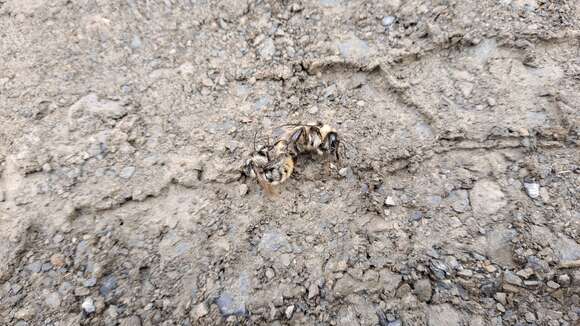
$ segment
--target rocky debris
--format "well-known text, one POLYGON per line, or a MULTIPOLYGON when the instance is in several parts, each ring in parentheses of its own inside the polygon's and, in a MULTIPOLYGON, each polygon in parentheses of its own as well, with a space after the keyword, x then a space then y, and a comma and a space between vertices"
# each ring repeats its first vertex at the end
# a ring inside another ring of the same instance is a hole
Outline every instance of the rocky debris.
POLYGON ((103 279, 99 288, 99 292, 102 296, 106 298, 110 296, 112 293, 117 287, 117 280, 115 276, 113 275, 109 275, 103 279))
POLYGON ((191 316, 193 320, 198 320, 208 315, 210 311, 208 305, 204 302, 201 303, 196 305, 192 308, 191 312, 191 316))
POLYGON ((560 288, 560 284, 557 283, 551 280, 546 283, 546 284, 549 288, 554 289, 558 289, 560 288))
POLYGON ((138 316, 134 315, 126 318, 121 319, 119 326, 140 326, 142 325, 141 318, 138 316))
POLYGON ((429 267, 431 271, 433 276, 438 280, 443 280, 447 278, 451 274, 451 270, 449 266, 444 262, 440 260, 434 259, 432 259, 429 267))
POLYGON ((447 304, 440 305, 429 305, 426 311, 426 315, 428 322, 428 326, 458 326, 462 324, 460 315, 451 305, 447 304))
POLYGON ((286 308, 285 313, 286 318, 289 320, 291 319, 294 313, 295 307, 294 305, 291 305, 286 308))
POLYGON ((530 198, 535 199, 539 197, 540 195, 540 185, 537 183, 524 183, 524 187, 526 192, 530 198))
POLYGON ((414 289, 415 294, 420 301, 426 302, 430 300, 432 295, 432 289, 431 282, 427 279, 420 279, 422 280, 418 280, 415 284, 414 289))
POLYGON ((351 168, 349 167, 344 167, 339 170, 339 175, 345 178, 349 178, 353 176, 353 173, 351 168))
POLYGON ((92 278, 86 279, 83 283, 84 287, 92 287, 96 285, 97 281, 98 280, 94 277, 90 277, 92 278))
POLYGON ((64 255, 60 254, 53 254, 50 259, 51 264, 56 268, 60 268, 64 267, 65 263, 65 259, 64 255))
POLYGON ((128 107, 117 101, 101 98, 96 93, 90 93, 80 99, 70 107, 68 114, 68 125, 70 131, 80 131, 84 134, 91 133, 97 131, 97 125, 95 122, 95 118, 101 119, 104 121, 109 121, 119 119, 127 114, 129 111, 128 107))
POLYGON ((571 282, 570 278, 568 274, 563 274, 558 276, 558 282, 560 286, 564 287, 568 287, 571 283, 571 282))
POLYGON ((361 285, 360 286, 360 282, 359 282, 349 275, 346 274, 338 280, 334 286, 334 294, 338 297, 345 297, 357 291, 361 285))
POLYGON ((503 279, 506 283, 517 286, 522 286, 523 284, 523 282, 521 278, 517 275, 510 271, 507 271, 503 273, 503 279))
POLYGON ((30 264, 26 266, 26 270, 27 270, 32 273, 40 273, 41 269, 42 269, 42 265, 43 263, 39 261, 35 261, 37 262, 30 263, 30 264))
POLYGON ((133 49, 137 49, 141 47, 142 43, 141 38, 140 39, 139 35, 133 35, 133 37, 130 43, 130 47, 133 49))
POLYGON ((122 168, 119 174, 120 177, 124 179, 128 179, 132 177, 136 170, 136 168, 132 166, 129 166, 122 168))
MULTIPOLYGON (((485 251, 485 253, 493 262, 503 266, 509 267, 514 266, 513 255, 513 246, 512 241, 517 235, 517 231, 513 229, 510 229, 503 225, 495 225, 492 231, 486 234, 485 239, 482 246, 485 251)), ((492 272, 496 268, 488 264, 487 269, 489 268, 488 272, 492 272)))
POLYGON ((316 298, 319 294, 320 292, 319 288, 317 284, 313 282, 309 287, 308 290, 308 299, 312 299, 316 298))
POLYGON ((517 272, 516 274, 521 277, 525 279, 527 279, 531 277, 534 273, 533 269, 532 269, 528 267, 528 268, 523 269, 517 272))
POLYGON ((85 287, 77 287, 76 289, 75 287, 74 294, 76 296, 80 296, 78 297, 86 296, 90 294, 90 290, 85 287))
POLYGON ((217 298, 216 303, 222 315, 227 316, 234 315, 238 316, 247 314, 246 307, 244 302, 240 298, 236 297, 229 293, 224 292, 217 298))
POLYGON ((505 313, 506 311, 506 310, 503 304, 499 303, 496 304, 496 309, 502 313, 505 313))
POLYGON ((553 242, 552 243, 553 249, 557 252, 558 256, 561 261, 567 261, 580 260, 580 244, 576 241, 564 235, 562 235, 557 237, 551 236, 550 237, 553 242))
POLYGON ((61 299, 59 294, 55 292, 52 292, 45 295, 45 301, 46 305, 53 309, 57 309, 60 307, 61 303, 61 299))
POLYGON ((457 272, 457 275, 460 276, 467 278, 469 278, 473 276, 473 271, 468 269, 462 269, 457 272))
POLYGON ((494 298, 500 303, 505 306, 507 302, 507 300, 506 302, 507 297, 506 293, 501 292, 497 292, 496 294, 495 292, 494 298))
POLYGON ((87 297, 83 302, 81 306, 83 311, 88 314, 94 313, 96 310, 96 309, 93 298, 87 297))
POLYGON ((386 293, 394 293, 395 291, 399 286, 402 281, 402 276, 396 273, 386 270, 383 270, 379 271, 379 281, 382 287, 386 293))
POLYGON ((238 194, 241 196, 243 196, 247 194, 249 189, 247 185, 245 184, 241 184, 238 188, 238 194))
POLYGON ((386 27, 392 25, 394 23, 395 19, 395 17, 391 16, 384 16, 381 21, 382 25, 386 27))
POLYGON ((337 45, 339 51, 341 55, 346 58, 354 59, 368 57, 370 49, 368 43, 354 36, 350 38, 340 42, 337 45))
POLYGON ((385 200, 385 205, 389 207, 392 207, 397 205, 395 198, 392 196, 387 196, 387 198, 385 200))
POLYGON ((37 312, 35 308, 33 307, 25 307, 20 309, 19 309, 15 312, 14 317, 19 320, 23 320, 27 321, 33 319, 37 312))
POLYGON ((419 211, 412 211, 409 217, 410 222, 411 221, 420 221, 424 216, 423 212, 419 211))
POLYGON ((491 215, 496 213, 507 204, 505 195, 498 184, 493 181, 484 179, 484 180, 477 181, 470 192, 470 200, 474 213, 485 215, 491 215))
POLYGON ((452 206, 453 210, 459 213, 463 213, 469 210, 470 208, 469 195, 467 191, 465 190, 455 190, 450 193, 448 199, 452 206))
POLYGON ((258 51, 260 57, 264 60, 271 60, 276 52, 276 48, 274 42, 271 38, 266 38, 261 44, 261 45, 258 51))
POLYGON ((536 320, 536 315, 535 317, 534 313, 528 311, 528 312, 525 313, 525 318, 528 323, 534 323, 536 320))

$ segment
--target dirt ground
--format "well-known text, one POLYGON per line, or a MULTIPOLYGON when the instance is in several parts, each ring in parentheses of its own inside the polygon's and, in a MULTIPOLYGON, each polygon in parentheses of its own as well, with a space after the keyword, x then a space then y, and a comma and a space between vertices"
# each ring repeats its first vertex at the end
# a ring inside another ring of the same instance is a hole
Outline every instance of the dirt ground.
POLYGON ((0 325, 390 325, 471 326, 494 325, 580 325, 580 3, 573 0, 408 0, 347 1, 343 0, 125 0, 0 0, 0 325), (322 121, 336 127, 345 146, 338 168, 328 171, 321 159, 301 158, 291 179, 279 188, 280 196, 269 200, 253 179, 245 179, 240 171, 253 146, 253 134, 268 135, 271 129, 284 123, 322 121))

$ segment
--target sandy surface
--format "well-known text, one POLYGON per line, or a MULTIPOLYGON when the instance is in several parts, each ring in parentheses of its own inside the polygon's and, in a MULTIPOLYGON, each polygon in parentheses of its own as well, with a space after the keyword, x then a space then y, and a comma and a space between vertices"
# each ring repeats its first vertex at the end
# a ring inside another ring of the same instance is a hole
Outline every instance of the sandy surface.
POLYGON ((361 1, 325 0, 296 1, 130 0, 124 1, 0 0, 0 324, 5 325, 347 325, 577 325, 580 313, 580 251, 580 4, 576 1, 507 0, 361 1), (334 125, 347 146, 337 170, 326 171, 321 160, 301 158, 290 181, 280 187, 280 197, 269 201, 254 180, 244 179, 239 170, 252 148, 255 131, 267 136, 272 128, 285 123, 319 121, 334 125))

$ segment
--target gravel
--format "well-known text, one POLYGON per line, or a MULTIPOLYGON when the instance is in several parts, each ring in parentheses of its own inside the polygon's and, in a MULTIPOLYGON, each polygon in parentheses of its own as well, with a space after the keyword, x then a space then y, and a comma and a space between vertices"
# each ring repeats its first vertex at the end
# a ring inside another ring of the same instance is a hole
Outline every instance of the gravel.
POLYGON ((420 301, 426 302, 430 300, 432 295, 432 287, 431 282, 427 279, 422 279, 418 281, 415 284, 414 290, 415 294, 420 301))
POLYGON ((113 291, 117 288, 117 280, 115 276, 113 275, 109 275, 102 280, 101 285, 99 288, 99 291, 102 296, 106 298, 111 295, 113 291))
POLYGON ((96 311, 96 307, 95 306, 94 301, 92 298, 88 297, 87 299, 86 297, 81 306, 83 311, 88 314, 94 313, 96 311))
POLYGON ((382 19, 382 25, 386 27, 392 25, 394 23, 395 19, 395 17, 393 16, 384 16, 382 19))
POLYGON ((539 197, 540 195, 540 185, 537 183, 524 183, 524 187, 526 191, 526 192, 530 198, 535 199, 539 197))
POLYGON ((557 289, 560 288, 560 284, 559 284, 555 282, 550 280, 546 284, 549 288, 553 289, 557 289))
POLYGON ((26 269, 29 271, 33 273, 38 273, 41 271, 43 262, 37 261, 26 266, 26 269))
POLYGON ((517 275, 510 271, 506 271, 503 275, 504 282, 506 282, 506 283, 518 286, 522 286, 523 284, 523 282, 521 278, 517 275))
POLYGON ((120 177, 126 179, 128 179, 132 177, 136 170, 136 168, 132 166, 130 166, 122 168, 119 174, 120 177))
POLYGON ((286 318, 289 320, 291 319, 294 313, 295 307, 294 305, 291 305, 286 308, 285 313, 286 318))
POLYGON ((91 277, 83 282, 84 287, 92 287, 96 285, 97 281, 98 280, 94 277, 91 277))

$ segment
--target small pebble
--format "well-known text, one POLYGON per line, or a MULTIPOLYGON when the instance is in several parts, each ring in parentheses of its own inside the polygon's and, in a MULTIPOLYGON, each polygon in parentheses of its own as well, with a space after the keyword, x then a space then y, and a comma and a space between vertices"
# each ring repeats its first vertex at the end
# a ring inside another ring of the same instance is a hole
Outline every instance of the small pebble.
POLYGON ((341 168, 339 171, 339 175, 341 175, 343 177, 347 177, 349 174, 350 170, 351 169, 347 167, 345 168, 341 168))
POLYGON ((285 311, 285 315, 287 319, 291 319, 293 315, 295 308, 295 306, 293 305, 289 306, 288 306, 285 311))
POLYGON ((459 270, 457 274, 464 277, 469 277, 473 276, 473 272, 472 271, 467 269, 459 270))
POLYGON ((94 277, 92 277, 84 281, 84 286, 87 287, 92 287, 96 285, 97 279, 94 277))
MULTIPOLYGON (((53 254, 50 259, 50 263, 57 269, 63 267, 65 264, 65 259, 64 255, 60 254, 53 254)), ((56 236, 55 237, 56 239, 56 236)))
POLYGON ((553 281, 548 281, 547 284, 547 286, 553 289, 557 289, 560 288, 560 285, 557 283, 553 281))
POLYGON ((248 186, 245 184, 241 184, 238 189, 239 195, 242 196, 246 195, 248 192, 248 186))
POLYGON ((415 289, 415 294, 420 301, 426 302, 430 300, 432 295, 432 287, 431 282, 427 279, 421 279, 416 282, 414 287, 415 289))
POLYGON ((193 308, 191 312, 192 316, 194 319, 195 320, 199 319, 209 314, 209 309, 208 305, 204 302, 203 302, 193 307, 193 308))
POLYGON ((523 282, 526 287, 534 287, 539 285, 540 284, 539 281, 531 281, 527 280, 523 282))
POLYGON ((90 294, 90 290, 86 288, 82 287, 76 287, 74 291, 75 296, 86 296, 90 294))
POLYGON ((526 311, 525 317, 527 322, 531 323, 536 321, 536 315, 535 317, 534 313, 528 311, 527 313, 526 311))
POLYGON ((507 301, 506 302, 507 297, 506 293, 502 292, 497 292, 494 296, 494 297, 497 301, 503 305, 505 305, 507 301))
POLYGON ((48 263, 43 263, 41 269, 44 272, 50 271, 52 268, 52 264, 47 262, 48 263))
POLYGON ((395 200, 394 197, 390 196, 386 196, 388 197, 385 200, 385 205, 390 207, 395 206, 397 205, 395 200))
POLYGON ((88 314, 94 313, 96 309, 94 304, 94 300, 92 298, 88 297, 83 301, 82 306, 83 311, 87 313, 88 314))
POLYGON ((312 299, 318 296, 319 294, 319 287, 313 282, 308 289, 308 299, 312 299))
POLYGON ((526 192, 530 198, 535 199, 539 197, 540 193, 540 185, 537 183, 524 183, 524 187, 526 191, 526 192))
POLYGON ((308 113, 314 115, 318 113, 319 112, 319 108, 316 106, 312 106, 308 111, 308 113))
POLYGON ((517 274, 525 279, 527 279, 534 274, 534 272, 530 267, 523 269, 517 272, 517 274))
POLYGON ((497 303, 496 306, 497 310, 503 313, 504 312, 506 311, 504 306, 500 303, 497 303))
POLYGON ((132 177, 135 172, 136 168, 132 166, 127 166, 129 167, 124 167, 119 174, 120 177, 126 179, 132 177))
POLYGON ((140 48, 142 43, 140 37, 138 35, 134 35, 130 44, 130 46, 133 50, 134 49, 140 48))
POLYGON ((570 277, 568 274, 563 274, 558 277, 558 282, 561 286, 565 287, 569 286, 571 282, 570 277))
POLYGON ((409 219, 411 221, 420 221, 423 217, 423 213, 420 211, 415 211, 411 213, 409 219))
POLYGON ((116 277, 112 275, 109 275, 108 277, 103 280, 99 289, 99 293, 100 292, 102 296, 106 297, 110 294, 111 294, 114 289, 116 289, 117 285, 116 277))
POLYGON ((34 273, 38 273, 41 271, 42 267, 42 263, 40 262, 34 262, 28 265, 27 265, 26 269, 31 272, 34 273))
POLYGON ((504 282, 506 282, 506 283, 518 286, 522 286, 523 283, 521 278, 512 272, 508 271, 505 271, 503 277, 504 275, 504 282))
POLYGON ((395 19, 395 17, 393 16, 384 16, 382 20, 382 25, 386 27, 392 25, 394 23, 395 19))
POLYGON ((495 266, 491 265, 485 265, 484 268, 488 273, 493 273, 497 271, 497 268, 495 266))

